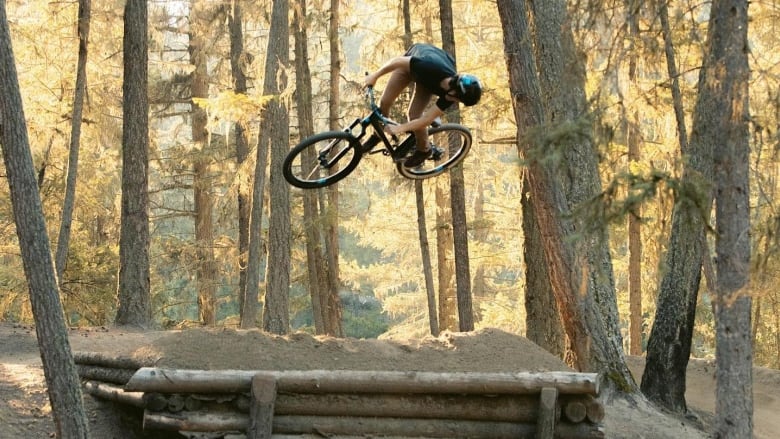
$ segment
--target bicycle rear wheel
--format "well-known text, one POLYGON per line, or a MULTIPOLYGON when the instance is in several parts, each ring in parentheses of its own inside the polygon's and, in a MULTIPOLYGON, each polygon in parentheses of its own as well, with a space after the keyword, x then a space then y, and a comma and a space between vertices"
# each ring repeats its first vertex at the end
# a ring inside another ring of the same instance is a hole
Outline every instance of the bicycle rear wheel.
POLYGON ((469 129, 459 124, 444 124, 434 128, 429 128, 428 133, 429 143, 434 149, 433 156, 415 168, 406 168, 402 161, 397 164, 398 172, 406 178, 415 179, 424 179, 436 176, 459 164, 466 156, 470 149, 472 142, 472 137, 469 129))
POLYGON ((289 152, 283 163, 283 174, 285 178, 291 185, 305 189, 320 188, 336 183, 351 173, 357 166, 362 156, 362 152, 359 141, 349 132, 341 131, 328 131, 306 138, 289 152))

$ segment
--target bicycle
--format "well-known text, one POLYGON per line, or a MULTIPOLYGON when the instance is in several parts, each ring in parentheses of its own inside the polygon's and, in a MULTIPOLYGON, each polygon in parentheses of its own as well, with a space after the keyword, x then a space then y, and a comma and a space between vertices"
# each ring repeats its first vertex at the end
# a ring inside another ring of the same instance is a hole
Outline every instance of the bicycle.
POLYGON ((418 167, 408 168, 404 166, 405 159, 414 151, 416 144, 414 134, 410 133, 403 141, 393 134, 389 139, 382 128, 387 124, 396 123, 383 116, 375 101, 373 87, 369 87, 366 94, 370 113, 367 117, 357 119, 341 131, 328 131, 308 137, 292 148, 283 162, 283 173, 285 178, 291 185, 305 189, 319 188, 331 185, 341 180, 355 170, 364 155, 373 154, 381 154, 392 158, 399 173, 406 178, 418 180, 436 176, 459 164, 466 156, 472 144, 471 130, 462 125, 450 123, 446 124, 435 123, 428 129, 429 143, 434 150, 431 157, 418 167), (373 132, 366 141, 361 141, 372 128, 373 132))

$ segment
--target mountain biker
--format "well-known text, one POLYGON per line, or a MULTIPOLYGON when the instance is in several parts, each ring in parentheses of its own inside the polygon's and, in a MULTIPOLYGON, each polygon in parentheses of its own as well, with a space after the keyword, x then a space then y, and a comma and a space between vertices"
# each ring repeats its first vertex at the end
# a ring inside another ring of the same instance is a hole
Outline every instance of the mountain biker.
POLYGON ((405 161, 404 166, 411 168, 419 166, 432 154, 432 149, 428 143, 427 127, 439 117, 453 104, 460 102, 467 106, 475 105, 481 98, 482 86, 479 80, 473 75, 458 73, 452 56, 438 47, 428 44, 419 43, 411 46, 404 55, 389 60, 377 71, 366 76, 364 83, 366 87, 373 86, 379 78, 389 73, 391 74, 380 100, 380 110, 386 117, 392 105, 404 89, 411 84, 415 85, 412 99, 407 112, 408 122, 396 125, 387 125, 384 130, 393 136, 406 132, 414 132, 417 143, 415 153, 405 161), (439 97, 435 105, 425 110, 434 95, 439 97))

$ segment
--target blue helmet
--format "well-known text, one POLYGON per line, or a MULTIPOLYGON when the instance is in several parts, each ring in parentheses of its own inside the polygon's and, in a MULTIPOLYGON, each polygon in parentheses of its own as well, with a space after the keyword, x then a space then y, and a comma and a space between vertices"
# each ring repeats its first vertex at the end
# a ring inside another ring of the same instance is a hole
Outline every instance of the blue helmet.
POLYGON ((481 97, 482 91, 482 86, 478 78, 469 74, 458 74, 452 79, 451 88, 455 90, 456 95, 463 104, 467 106, 472 106, 478 103, 481 97))

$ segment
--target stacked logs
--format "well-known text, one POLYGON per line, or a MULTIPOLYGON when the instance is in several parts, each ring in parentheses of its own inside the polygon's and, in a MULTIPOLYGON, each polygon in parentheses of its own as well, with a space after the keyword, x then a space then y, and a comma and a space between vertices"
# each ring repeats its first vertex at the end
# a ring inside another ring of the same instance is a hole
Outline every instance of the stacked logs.
POLYGON ((597 374, 555 372, 533 373, 454 373, 355 371, 211 371, 160 369, 123 359, 109 363, 77 355, 80 375, 85 379, 85 391, 94 396, 144 409, 143 428, 198 432, 244 432, 248 439, 263 437, 360 437, 375 435, 400 437, 539 438, 603 438, 604 407, 597 399, 599 379, 597 374))

